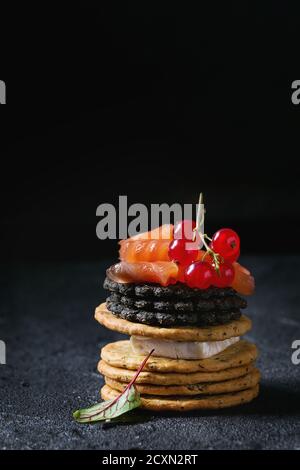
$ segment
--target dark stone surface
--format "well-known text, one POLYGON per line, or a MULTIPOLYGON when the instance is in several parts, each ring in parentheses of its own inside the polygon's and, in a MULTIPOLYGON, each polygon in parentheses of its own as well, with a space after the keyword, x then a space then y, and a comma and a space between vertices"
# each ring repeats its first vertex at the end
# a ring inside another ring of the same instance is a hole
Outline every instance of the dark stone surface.
POLYGON ((112 425, 80 425, 72 420, 72 410, 97 402, 102 381, 96 370, 100 347, 105 343, 121 337, 101 327, 93 318, 94 307, 104 299, 104 293, 101 287, 107 263, 1 267, 1 298, 0 337, 7 345, 7 365, 0 365, 0 448, 5 449, 191 449, 300 449, 300 367, 291 363, 292 341, 300 338, 299 304, 300 300, 299 279, 300 257, 252 257, 241 260, 256 274, 257 294, 249 300, 248 313, 255 325, 247 338, 258 343, 261 353, 258 363, 263 375, 260 397, 250 404, 228 410, 182 414, 154 414, 141 411, 133 412, 131 423, 112 425))

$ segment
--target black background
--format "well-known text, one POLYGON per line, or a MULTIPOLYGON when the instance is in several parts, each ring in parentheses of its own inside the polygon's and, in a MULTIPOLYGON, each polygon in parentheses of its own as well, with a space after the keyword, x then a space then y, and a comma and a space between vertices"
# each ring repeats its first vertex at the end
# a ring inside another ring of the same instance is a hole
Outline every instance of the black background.
POLYGON ((285 2, 236 2, 223 4, 170 6, 159 4, 125 2, 107 7, 36 5, 2 10, 0 78, 7 83, 7 106, 1 106, 1 233, 3 250, 2 259, 28 261, 94 259, 117 255, 115 241, 100 242, 96 237, 96 207, 103 202, 117 203, 118 195, 127 194, 129 203, 196 202, 200 191, 204 192, 207 210, 206 228, 211 232, 225 225, 236 229, 241 234, 243 252, 299 252, 299 136, 300 108, 291 103, 291 82, 299 78, 299 31, 300 15, 296 4, 285 2))
POLYGON ((300 12, 296 2, 272 2, 186 2, 176 3, 122 2, 87 6, 35 3, 0 7, 0 79, 6 81, 8 105, 0 107, 1 295, 0 336, 7 344, 7 365, 1 369, 0 410, 4 426, 0 427, 1 447, 9 449, 37 449, 178 448, 272 449, 299 448, 297 429, 299 418, 299 371, 291 362, 291 344, 299 335, 299 262, 300 216, 299 159, 300 106, 291 103, 291 83, 300 78, 299 61, 300 12), (118 335, 96 325, 93 318, 93 308, 106 298, 101 286, 107 265, 117 256, 117 241, 99 241, 96 237, 96 207, 103 202, 117 203, 118 195, 127 194, 129 203, 196 203, 200 191, 204 192, 207 211, 206 226, 209 233, 225 225, 239 231, 246 266, 254 273, 258 288, 255 296, 249 299, 249 312, 254 326, 248 338, 259 346, 258 365, 262 372, 261 392, 258 400, 242 409, 173 417, 168 422, 165 415, 153 416, 151 422, 106 429, 96 426, 81 427, 73 421, 72 411, 99 399, 99 377, 95 370, 100 348, 118 335))

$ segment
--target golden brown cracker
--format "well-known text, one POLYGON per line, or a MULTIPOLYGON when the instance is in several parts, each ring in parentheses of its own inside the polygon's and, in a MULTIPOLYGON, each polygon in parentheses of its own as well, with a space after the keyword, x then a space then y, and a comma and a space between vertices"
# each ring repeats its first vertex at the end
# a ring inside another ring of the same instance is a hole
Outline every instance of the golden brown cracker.
MULTIPOLYGON (((230 346, 223 351, 209 358, 197 360, 193 360, 175 359, 151 356, 148 360, 144 367, 144 371, 161 372, 184 372, 189 373, 203 371, 217 371, 246 365, 254 361, 258 357, 257 349, 255 345, 245 340, 241 340, 230 346)), ((101 357, 105 362, 114 367, 118 367, 131 370, 137 370, 139 366, 142 362, 145 356, 138 355, 133 352, 129 341, 125 340, 107 344, 101 351, 101 357)))
POLYGON ((119 318, 114 315, 106 308, 106 304, 103 303, 95 309, 95 317, 98 322, 109 329, 125 334, 131 335, 151 337, 161 339, 168 339, 178 341, 218 341, 237 336, 241 336, 251 329, 251 320, 243 314, 239 320, 235 320, 227 324, 209 327, 197 328, 199 327, 188 327, 166 328, 156 327, 127 321, 119 318))
MULTIPOLYGON (((249 364, 244 366, 226 369, 224 370, 212 372, 175 373, 160 373, 156 372, 142 371, 137 378, 136 383, 144 384, 165 385, 184 385, 201 383, 206 382, 219 382, 243 376, 249 373, 249 371, 253 369, 253 364, 249 364)), ((105 361, 101 360, 98 364, 98 371, 103 375, 120 382, 130 382, 135 375, 135 371, 121 368, 113 367, 106 363, 105 361)))
MULTIPOLYGON (((196 397, 178 396, 168 397, 146 396, 141 396, 141 408, 157 411, 187 411, 201 409, 203 410, 208 409, 218 409, 235 406, 247 403, 254 399, 259 394, 259 385, 255 385, 257 386, 240 391, 216 395, 199 395, 196 397)), ((118 396, 119 392, 111 388, 107 385, 104 385, 101 390, 101 397, 105 400, 109 400, 118 396)))
MULTIPOLYGON (((162 396, 179 395, 208 395, 228 393, 247 389, 256 386, 260 379, 260 374, 258 368, 253 368, 249 373, 241 377, 220 382, 212 382, 187 385, 164 385, 136 384, 137 389, 141 395, 156 395, 162 396)), ((120 392, 124 390, 128 384, 123 382, 121 382, 105 377, 106 384, 111 388, 120 392)))

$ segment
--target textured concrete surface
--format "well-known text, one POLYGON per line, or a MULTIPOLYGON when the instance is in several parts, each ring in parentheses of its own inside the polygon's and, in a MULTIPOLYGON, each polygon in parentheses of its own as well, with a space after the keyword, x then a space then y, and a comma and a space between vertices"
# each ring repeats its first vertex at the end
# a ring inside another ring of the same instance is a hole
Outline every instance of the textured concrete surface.
POLYGON ((102 380, 95 370, 100 348, 104 343, 122 337, 100 327, 93 319, 93 308, 105 297, 101 285, 107 263, 25 266, 1 266, 1 297, 0 338, 7 343, 7 365, 0 365, 0 449, 232 449, 300 449, 300 367, 291 363, 292 341, 300 338, 299 291, 300 257, 250 257, 242 260, 256 275, 257 294, 249 300, 248 313, 255 325, 247 338, 258 343, 261 353, 258 363, 263 375, 260 397, 255 401, 242 407, 220 411, 160 415, 139 411, 133 412, 131 422, 114 425, 80 425, 72 420, 72 410, 97 402, 102 380))

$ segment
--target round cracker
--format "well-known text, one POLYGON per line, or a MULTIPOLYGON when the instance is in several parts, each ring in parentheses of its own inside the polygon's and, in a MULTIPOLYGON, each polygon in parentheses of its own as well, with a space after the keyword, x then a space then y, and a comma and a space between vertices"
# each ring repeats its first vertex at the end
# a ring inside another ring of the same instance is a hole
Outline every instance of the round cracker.
MULTIPOLYGON (((171 386, 173 385, 165 386, 161 385, 137 384, 136 387, 139 393, 143 395, 158 395, 162 396, 179 395, 209 395, 226 393, 244 390, 256 386, 260 379, 260 373, 257 368, 253 368, 249 373, 242 377, 221 382, 205 383, 199 384, 171 386)), ((124 383, 105 377, 106 384, 111 388, 120 392, 124 390, 128 384, 124 383)))
MULTIPOLYGON (((257 386, 241 391, 217 395, 190 397, 177 397, 179 396, 171 397, 141 396, 141 408, 157 411, 185 411, 201 409, 203 410, 208 409, 218 409, 235 406, 247 403, 254 399, 259 394, 259 385, 255 385, 257 386)), ((111 388, 107 385, 104 385, 101 390, 101 398, 104 400, 109 400, 118 396, 119 392, 111 388)))
MULTIPOLYGON (((203 371, 217 371, 249 364, 257 358, 258 353, 255 345, 245 340, 241 340, 227 348, 223 351, 209 358, 197 360, 193 360, 175 359, 150 356, 144 367, 144 371, 163 372, 184 372, 189 373, 203 371)), ((137 370, 145 357, 134 353, 130 345, 130 341, 126 340, 107 344, 101 351, 101 357, 105 362, 114 367, 118 367, 131 370, 137 370)))
MULTIPOLYGON (((218 382, 243 376, 253 369, 253 364, 243 366, 214 372, 175 373, 157 373, 145 371, 143 370, 136 379, 136 383, 144 384, 165 385, 181 385, 196 384, 206 382, 218 382)), ((98 371, 103 375, 117 381, 129 383, 135 377, 135 372, 136 371, 113 367, 106 363, 105 361, 101 360, 98 364, 98 371)))
POLYGON ((190 327, 164 328, 151 326, 132 322, 119 318, 114 315, 106 308, 106 304, 103 303, 95 309, 95 317, 98 322, 107 328, 125 334, 130 335, 142 336, 180 341, 218 341, 237 336, 241 336, 251 329, 251 320, 243 314, 238 320, 232 321, 226 324, 216 326, 199 328, 197 327, 190 327))

